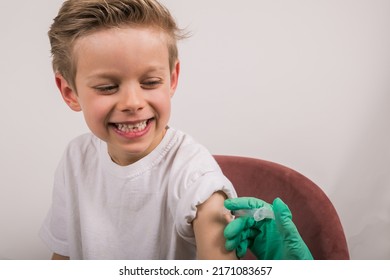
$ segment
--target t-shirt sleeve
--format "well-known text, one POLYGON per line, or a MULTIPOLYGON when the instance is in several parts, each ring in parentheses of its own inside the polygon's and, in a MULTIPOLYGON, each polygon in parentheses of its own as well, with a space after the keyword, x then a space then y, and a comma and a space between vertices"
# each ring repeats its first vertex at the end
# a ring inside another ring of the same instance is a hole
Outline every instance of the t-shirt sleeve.
POLYGON ((231 182, 218 170, 214 171, 208 172, 198 178, 191 184, 189 184, 181 197, 178 203, 175 215, 175 222, 178 233, 182 238, 195 245, 195 239, 192 222, 196 216, 197 206, 204 202, 214 193, 218 191, 224 192, 228 198, 233 198, 238 196, 231 182))
POLYGON ((65 256, 69 256, 69 252, 67 242, 67 231, 66 208, 66 195, 64 187, 64 180, 62 171, 62 164, 60 164, 57 169, 55 176, 51 207, 47 215, 39 232, 39 236, 52 252, 65 256))

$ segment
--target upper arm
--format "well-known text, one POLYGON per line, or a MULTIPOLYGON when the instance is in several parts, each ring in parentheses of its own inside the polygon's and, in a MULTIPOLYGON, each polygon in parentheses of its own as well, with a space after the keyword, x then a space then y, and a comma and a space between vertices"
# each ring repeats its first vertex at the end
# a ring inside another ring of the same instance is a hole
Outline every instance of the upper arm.
POLYGON ((197 259, 215 259, 219 260, 226 259, 237 259, 236 256, 235 251, 227 251, 225 248, 225 239, 223 233, 225 227, 229 221, 228 217, 224 212, 224 200, 227 198, 223 192, 216 192, 206 201, 197 207, 197 213, 196 217, 193 221, 197 250, 197 259))

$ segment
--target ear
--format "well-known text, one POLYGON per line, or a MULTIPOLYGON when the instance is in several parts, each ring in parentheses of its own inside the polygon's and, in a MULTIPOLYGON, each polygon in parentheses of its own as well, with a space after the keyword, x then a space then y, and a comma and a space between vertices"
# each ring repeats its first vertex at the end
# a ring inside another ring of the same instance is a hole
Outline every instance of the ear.
POLYGON ((172 72, 171 75, 170 93, 170 95, 172 98, 176 90, 178 83, 179 76, 180 70, 180 62, 177 60, 174 67, 172 72))
POLYGON ((79 103, 77 94, 72 88, 62 75, 56 72, 55 79, 57 86, 60 91, 63 98, 66 104, 73 110, 77 112, 82 111, 81 107, 79 103))

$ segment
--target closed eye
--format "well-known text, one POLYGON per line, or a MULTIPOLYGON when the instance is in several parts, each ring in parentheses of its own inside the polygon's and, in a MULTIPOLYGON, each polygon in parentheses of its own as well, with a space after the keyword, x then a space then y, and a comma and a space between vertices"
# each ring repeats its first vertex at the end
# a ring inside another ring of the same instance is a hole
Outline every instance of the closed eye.
POLYGON ((96 89, 99 93, 104 94, 112 94, 114 93, 118 90, 118 86, 116 85, 107 85, 103 86, 99 86, 95 87, 95 91, 96 89))
POLYGON ((158 87, 159 85, 163 83, 163 80, 159 79, 148 79, 150 80, 143 81, 141 84, 142 88, 147 89, 154 89, 158 87))

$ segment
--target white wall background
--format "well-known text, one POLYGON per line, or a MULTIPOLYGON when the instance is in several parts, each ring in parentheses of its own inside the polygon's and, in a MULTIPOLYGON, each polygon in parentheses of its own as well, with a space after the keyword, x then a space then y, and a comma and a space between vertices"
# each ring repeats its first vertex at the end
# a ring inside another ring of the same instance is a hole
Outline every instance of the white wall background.
MULTIPOLYGON (((163 0, 182 27, 188 27, 193 36, 179 44, 182 63, 181 82, 173 101, 173 113, 171 125, 189 133, 215 153, 256 157, 281 163, 297 170, 321 186, 334 204, 342 220, 353 259, 390 259, 390 32, 390 1, 386 0, 206 0, 163 0)), ((50 62, 49 45, 46 33, 63 0, 17 1, 0 0, 1 17, 0 72, 1 90, 0 115, 1 139, 0 154, 0 259, 47 259, 51 254, 38 238, 37 233, 50 204, 53 172, 67 142, 87 130, 81 115, 68 109, 55 88, 50 62)))

